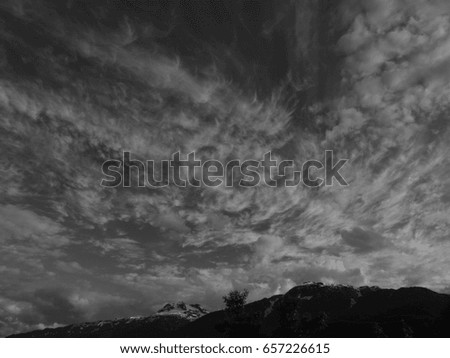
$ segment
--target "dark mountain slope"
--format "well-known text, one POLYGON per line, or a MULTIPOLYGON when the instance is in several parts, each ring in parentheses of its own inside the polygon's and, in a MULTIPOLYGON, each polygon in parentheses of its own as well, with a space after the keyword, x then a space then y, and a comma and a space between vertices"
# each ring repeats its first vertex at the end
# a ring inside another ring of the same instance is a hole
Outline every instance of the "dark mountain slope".
POLYGON ((249 337, 415 337, 450 337, 450 296, 436 293, 430 290, 422 288, 381 289, 377 287, 368 287, 354 288, 350 286, 334 285, 324 285, 320 283, 310 283, 293 288, 283 296, 276 296, 247 305, 241 317, 229 318, 224 311, 214 312, 195 321, 177 331, 180 336, 191 337, 222 337, 226 336, 249 337))

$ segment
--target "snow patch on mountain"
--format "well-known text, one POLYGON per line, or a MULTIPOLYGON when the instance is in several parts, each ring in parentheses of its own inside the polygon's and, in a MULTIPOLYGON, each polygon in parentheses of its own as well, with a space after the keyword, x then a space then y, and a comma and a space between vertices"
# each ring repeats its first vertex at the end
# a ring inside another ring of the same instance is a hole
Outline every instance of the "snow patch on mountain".
POLYGON ((199 304, 187 304, 181 301, 174 303, 168 303, 155 314, 157 316, 170 315, 174 315, 185 318, 192 321, 199 318, 203 316, 209 312, 199 304))

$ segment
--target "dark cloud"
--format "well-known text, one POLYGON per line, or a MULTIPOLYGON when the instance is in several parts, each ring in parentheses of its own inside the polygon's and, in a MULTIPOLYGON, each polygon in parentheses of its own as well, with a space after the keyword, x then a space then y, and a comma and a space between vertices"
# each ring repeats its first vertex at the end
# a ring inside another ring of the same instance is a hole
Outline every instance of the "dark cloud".
POLYGON ((51 324, 55 322, 62 323, 78 322, 82 321, 84 317, 83 313, 72 304, 64 293, 59 289, 54 289, 49 288, 45 289, 40 289, 34 292, 32 299, 33 304, 36 310, 36 313, 41 315, 45 324, 51 324))
POLYGON ((382 236, 374 232, 368 230, 364 230, 360 227, 356 227, 349 231, 345 230, 341 230, 341 236, 344 243, 349 246, 353 249, 355 253, 361 254, 365 254, 378 251, 384 249, 390 245, 389 240, 382 236))

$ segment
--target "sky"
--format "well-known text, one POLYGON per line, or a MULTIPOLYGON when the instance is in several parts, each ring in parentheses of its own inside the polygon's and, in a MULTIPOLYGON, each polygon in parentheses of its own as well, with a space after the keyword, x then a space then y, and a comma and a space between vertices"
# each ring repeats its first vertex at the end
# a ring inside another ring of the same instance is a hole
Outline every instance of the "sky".
POLYGON ((201 304, 211 310, 222 308, 221 296, 230 290, 248 288, 250 301, 285 292, 304 281, 389 287, 424 286, 439 292, 450 292, 450 155, 448 118, 450 94, 450 4, 447 0, 233 1, 139 1, 132 6, 125 0, 94 1, 0 0, 0 335, 84 321, 150 314, 166 303, 179 300, 201 304), (342 171, 349 185, 315 188, 298 187, 210 188, 103 188, 101 166, 106 159, 119 158, 125 149, 141 160, 165 160, 178 150, 206 159, 259 159, 269 150, 277 160, 289 159, 299 164, 308 159, 322 159, 325 150, 333 150, 338 157, 350 159, 342 171))

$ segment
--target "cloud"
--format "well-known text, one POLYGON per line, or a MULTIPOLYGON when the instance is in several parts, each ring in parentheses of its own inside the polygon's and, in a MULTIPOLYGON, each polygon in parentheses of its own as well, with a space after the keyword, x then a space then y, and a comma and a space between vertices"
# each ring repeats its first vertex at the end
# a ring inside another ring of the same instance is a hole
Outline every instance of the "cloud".
POLYGON ((389 247, 389 241, 382 236, 373 232, 364 230, 358 227, 356 227, 349 231, 343 230, 341 231, 341 235, 344 243, 352 248, 354 252, 360 254, 364 254, 372 252, 381 250, 389 247))
POLYGON ((33 304, 37 314, 42 315, 47 322, 57 322, 63 318, 67 322, 80 322, 84 318, 82 314, 73 303, 69 301, 67 297, 57 289, 46 289, 40 289, 34 292, 33 299, 33 304))

